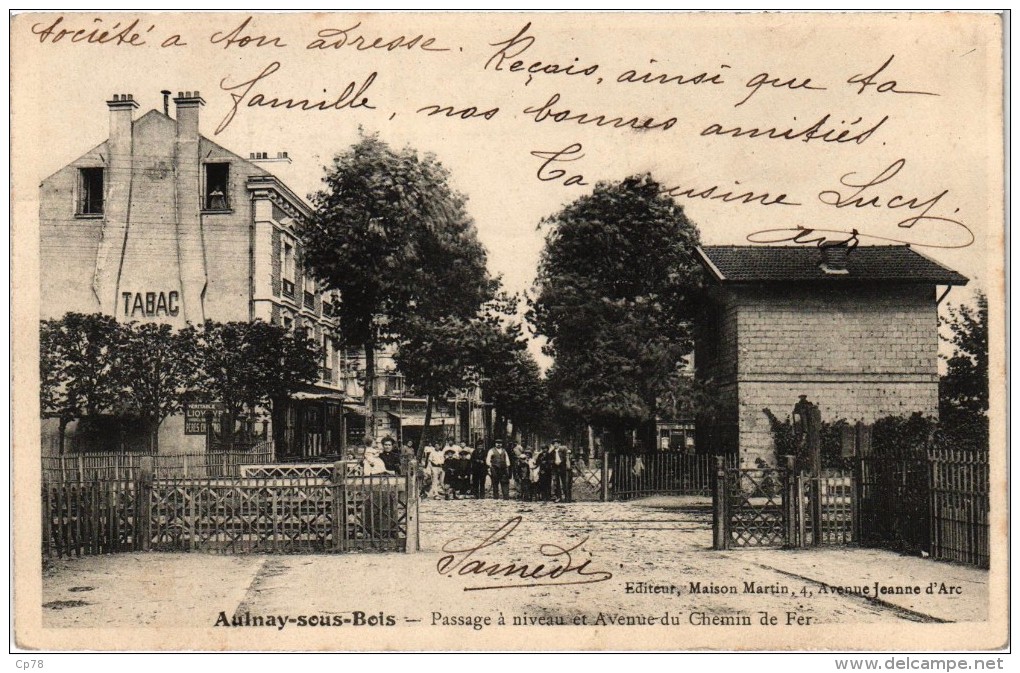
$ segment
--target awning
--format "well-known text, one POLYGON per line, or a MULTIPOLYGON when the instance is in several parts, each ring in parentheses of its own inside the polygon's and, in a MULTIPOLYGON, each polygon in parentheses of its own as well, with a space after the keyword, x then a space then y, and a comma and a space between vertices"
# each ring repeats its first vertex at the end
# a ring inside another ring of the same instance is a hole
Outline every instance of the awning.
POLYGON ((301 391, 292 394, 291 397, 296 400, 327 400, 343 402, 346 398, 342 393, 320 392, 311 392, 301 391))
POLYGON ((368 417, 372 415, 366 406, 350 403, 345 403, 343 406, 344 412, 351 413, 361 416, 368 417))
MULTIPOLYGON (((387 412, 393 417, 399 420, 402 426, 424 426, 425 415, 402 415, 391 412, 387 412)), ((438 426, 452 426, 456 424, 456 419, 452 417, 433 415, 430 419, 429 427, 438 426)))

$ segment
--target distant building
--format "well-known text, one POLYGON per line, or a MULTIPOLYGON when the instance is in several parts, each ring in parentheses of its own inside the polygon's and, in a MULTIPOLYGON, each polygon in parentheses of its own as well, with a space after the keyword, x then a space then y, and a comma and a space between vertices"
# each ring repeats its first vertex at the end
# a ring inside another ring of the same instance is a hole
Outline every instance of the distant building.
POLYGON ((906 246, 830 247, 703 246, 697 250, 709 280, 710 319, 699 327, 695 350, 699 377, 713 379, 718 386, 722 411, 712 423, 698 422, 698 451, 739 454, 741 465, 753 467, 757 458, 773 463, 773 443, 765 407, 784 419, 802 394, 819 406, 824 420, 872 421, 887 415, 908 415, 915 412, 938 416, 938 305, 952 286, 966 284, 968 279, 906 246))

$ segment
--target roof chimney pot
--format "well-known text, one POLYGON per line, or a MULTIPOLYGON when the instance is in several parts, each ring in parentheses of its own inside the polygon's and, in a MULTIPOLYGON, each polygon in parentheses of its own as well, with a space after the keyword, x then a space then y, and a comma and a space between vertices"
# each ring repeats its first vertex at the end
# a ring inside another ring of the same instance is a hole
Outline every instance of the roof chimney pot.
POLYGON ((825 245, 820 246, 822 260, 819 266, 826 275, 848 275, 849 271, 847 267, 847 263, 850 247, 845 243, 825 245))

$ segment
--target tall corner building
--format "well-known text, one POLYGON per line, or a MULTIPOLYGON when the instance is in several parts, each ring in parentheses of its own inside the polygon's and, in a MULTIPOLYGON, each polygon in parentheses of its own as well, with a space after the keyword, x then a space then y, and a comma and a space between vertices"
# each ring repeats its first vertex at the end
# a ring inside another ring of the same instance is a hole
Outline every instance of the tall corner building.
MULTIPOLYGON (((351 381, 343 376, 344 352, 338 353, 330 337, 335 327, 332 297, 303 273, 301 244, 294 227, 310 215, 309 205, 260 164, 289 160, 284 153, 271 158, 264 153, 250 153, 248 160, 201 136, 199 120, 204 102, 198 91, 184 91, 173 98, 174 116, 164 91, 164 108, 136 116, 138 105, 131 94, 115 94, 108 102, 109 138, 46 178, 40 186, 41 319, 58 318, 67 312, 104 313, 123 321, 200 325, 207 319, 221 322, 259 320, 307 330, 323 350, 319 381, 296 395, 287 409, 274 413, 276 452, 281 456, 311 456, 341 450, 348 432, 344 414, 355 415, 344 390, 351 381)), ((206 437, 185 434, 184 417, 167 418, 160 430, 160 451, 195 452, 206 449, 206 437)), ((53 449, 47 438, 57 423, 43 419, 43 452, 53 449)))

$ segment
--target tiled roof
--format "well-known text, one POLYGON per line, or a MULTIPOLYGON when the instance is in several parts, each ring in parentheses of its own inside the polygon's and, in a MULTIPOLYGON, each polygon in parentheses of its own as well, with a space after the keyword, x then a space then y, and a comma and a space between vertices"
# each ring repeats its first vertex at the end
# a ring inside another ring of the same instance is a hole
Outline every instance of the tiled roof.
POLYGON ((699 248, 703 264, 718 281, 725 282, 752 283, 771 282, 832 281, 836 282, 877 281, 950 285, 965 285, 969 280, 965 277, 904 245, 900 246, 859 246, 849 251, 846 266, 848 273, 841 275, 827 273, 821 268, 822 256, 820 249, 814 246, 703 246, 699 248))

